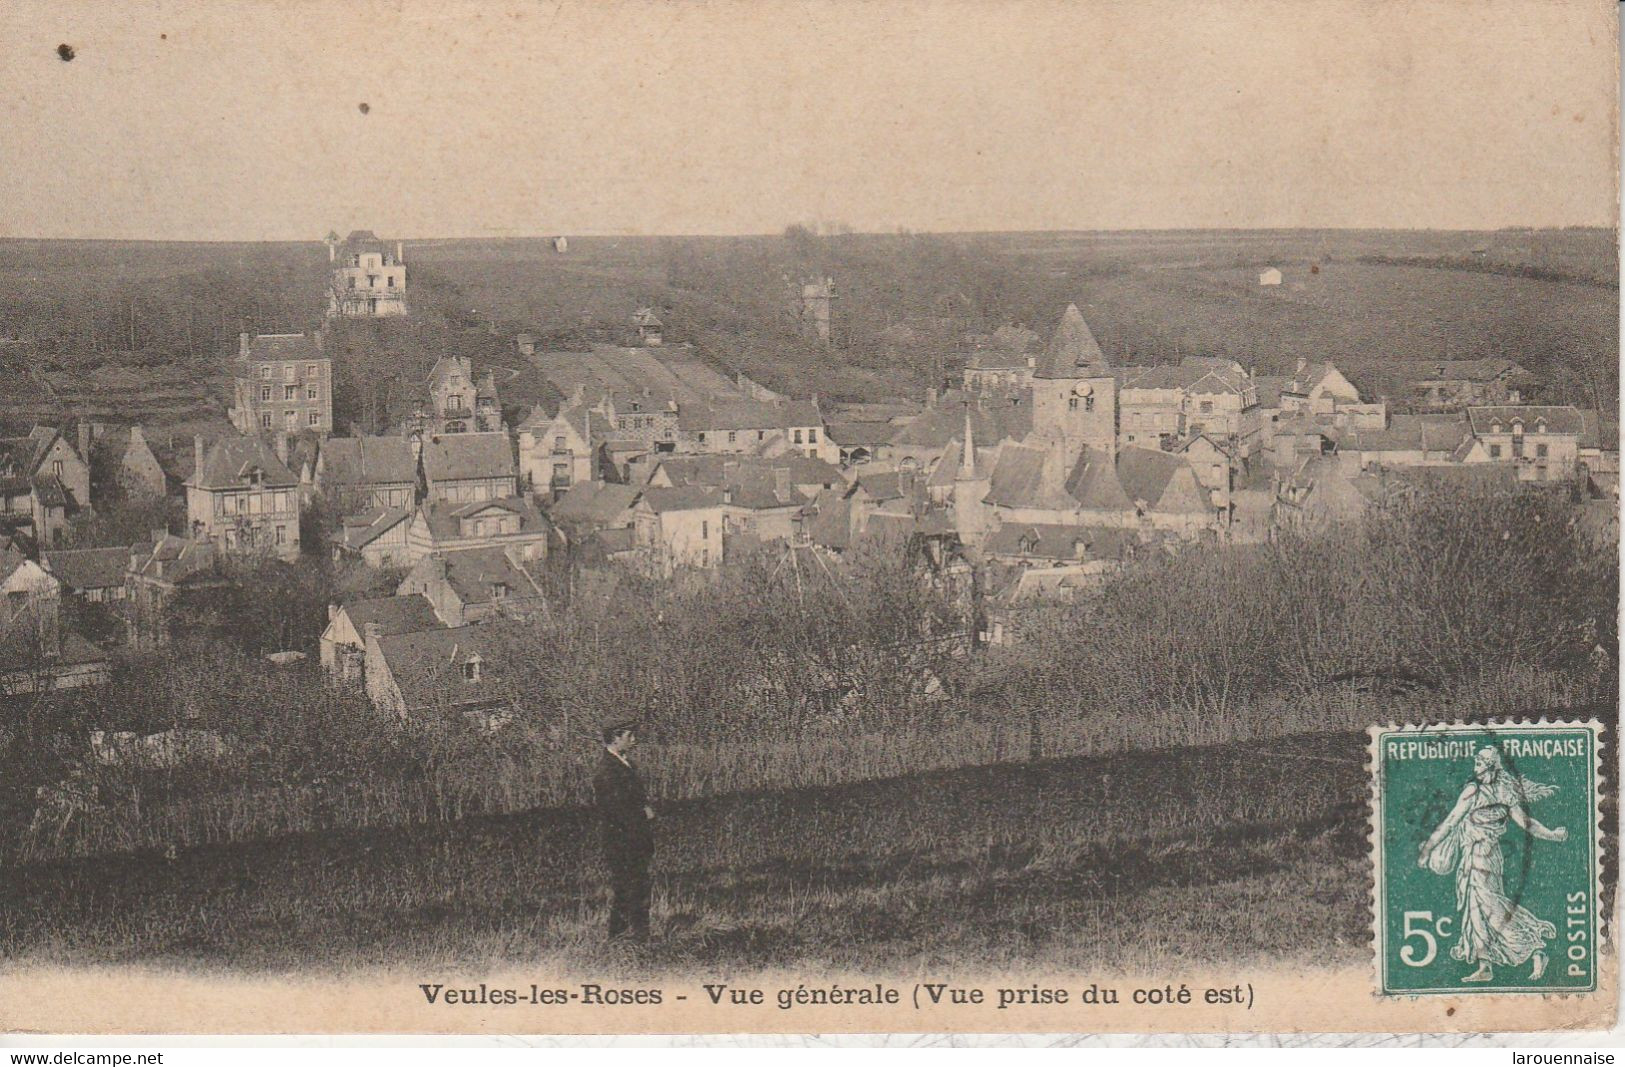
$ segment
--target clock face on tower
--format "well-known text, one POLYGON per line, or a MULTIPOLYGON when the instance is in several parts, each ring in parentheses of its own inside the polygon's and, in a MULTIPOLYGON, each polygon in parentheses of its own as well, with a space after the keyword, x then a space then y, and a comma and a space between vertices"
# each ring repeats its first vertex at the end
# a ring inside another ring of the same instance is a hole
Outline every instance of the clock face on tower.
POLYGON ((1090 383, 1084 382, 1079 382, 1073 388, 1073 393, 1078 396, 1090 396, 1093 392, 1093 387, 1090 383))

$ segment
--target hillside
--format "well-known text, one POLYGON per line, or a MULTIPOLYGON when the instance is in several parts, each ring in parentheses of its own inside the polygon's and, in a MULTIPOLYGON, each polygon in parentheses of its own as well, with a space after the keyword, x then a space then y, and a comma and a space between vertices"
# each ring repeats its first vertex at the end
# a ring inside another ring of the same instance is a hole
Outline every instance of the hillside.
MULTIPOLYGON (((655 870, 653 966, 846 966, 873 974, 930 958, 995 964, 1039 960, 1077 968, 1258 957, 1352 964, 1367 951, 1364 740, 1344 733, 1243 745, 972 769, 837 788, 726 797, 671 805, 663 811, 655 870)), ((198 963, 256 969, 432 961, 472 967, 542 956, 599 969, 616 965, 600 944, 604 889, 583 811, 551 811, 406 830, 312 834, 246 845, 188 850, 165 862, 140 854, 0 873, 0 952, 12 959, 74 963, 198 963)))
MULTIPOLYGON (((407 241, 412 323, 352 327, 340 344, 338 421, 377 425, 441 353, 514 367, 509 339, 521 329, 559 350, 625 341, 632 311, 653 306, 665 320, 667 341, 694 343, 702 358, 723 373, 741 371, 777 391, 847 402, 918 398, 927 387, 958 375, 973 337, 1014 321, 1047 332, 1067 302, 1079 302, 1104 348, 1123 363, 1167 362, 1186 354, 1223 355, 1278 373, 1299 357, 1333 359, 1353 373, 1387 360, 1506 356, 1549 379, 1542 399, 1589 404, 1618 392, 1617 265, 1611 234, 1597 230, 1471 232, 1237 231, 818 236, 794 227, 778 237, 575 237, 565 255, 541 239, 407 241), (795 285, 825 275, 836 283, 831 343, 814 339, 799 323, 795 285), (1283 270, 1283 286, 1261 289, 1256 273, 1267 265, 1283 270)), ((320 243, 233 245, 0 240, 0 342, 0 421, 70 418, 78 409, 167 425, 224 407, 220 376, 239 332, 311 328, 323 321, 327 257, 320 243), (142 378, 105 389, 100 380, 110 368, 133 370, 142 378)), ((521 379, 504 392, 515 410, 558 402, 542 384, 521 379)))

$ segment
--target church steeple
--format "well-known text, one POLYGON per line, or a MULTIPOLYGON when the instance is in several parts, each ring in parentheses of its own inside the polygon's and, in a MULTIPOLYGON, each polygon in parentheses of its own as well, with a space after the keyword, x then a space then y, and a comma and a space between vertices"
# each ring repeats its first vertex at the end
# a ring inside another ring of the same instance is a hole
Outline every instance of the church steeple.
POLYGON ((957 480, 970 481, 976 478, 975 446, 973 430, 972 409, 973 400, 969 396, 965 401, 965 419, 962 454, 957 480))

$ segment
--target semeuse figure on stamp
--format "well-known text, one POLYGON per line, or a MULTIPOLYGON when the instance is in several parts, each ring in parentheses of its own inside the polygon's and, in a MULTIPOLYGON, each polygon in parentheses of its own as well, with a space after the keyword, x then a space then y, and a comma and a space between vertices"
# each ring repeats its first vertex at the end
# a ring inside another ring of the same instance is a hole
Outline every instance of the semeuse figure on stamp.
POLYGON ((642 780, 628 757, 637 740, 637 724, 628 720, 607 725, 602 731, 603 755, 594 778, 594 798, 602 853, 609 875, 612 898, 607 934, 611 941, 626 938, 638 943, 648 939, 651 889, 650 870, 654 851, 653 808, 648 804, 642 780))
POLYGON ((1463 982, 1491 982, 1495 965, 1516 966, 1533 959, 1530 981, 1539 981, 1548 966, 1547 940, 1556 937, 1556 926, 1507 898, 1504 886, 1504 858, 1501 845, 1509 820, 1539 841, 1566 842, 1567 828, 1549 829, 1527 813, 1526 804, 1554 795, 1555 787, 1538 784, 1507 771, 1499 747, 1483 747, 1475 758, 1473 779, 1465 785, 1453 809, 1420 847, 1418 865, 1442 875, 1455 871, 1457 907, 1460 911, 1459 938, 1451 950, 1452 958, 1478 966, 1463 982))

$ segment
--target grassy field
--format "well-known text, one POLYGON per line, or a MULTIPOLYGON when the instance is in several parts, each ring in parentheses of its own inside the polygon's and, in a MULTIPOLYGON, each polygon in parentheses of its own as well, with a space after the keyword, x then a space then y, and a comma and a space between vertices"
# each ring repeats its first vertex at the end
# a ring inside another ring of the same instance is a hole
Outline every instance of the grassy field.
POLYGON ((270 971, 416 963, 466 969, 544 958, 570 969, 795 966, 901 971, 939 961, 1115 967, 1258 958, 1348 964, 1366 954, 1365 745, 1360 735, 1338 735, 935 773, 849 787, 741 795, 668 805, 662 810, 655 874, 655 944, 635 962, 600 944, 607 898, 584 811, 544 812, 404 830, 306 835, 260 843, 11 869, 0 874, 0 956, 34 962, 196 964, 270 971))

